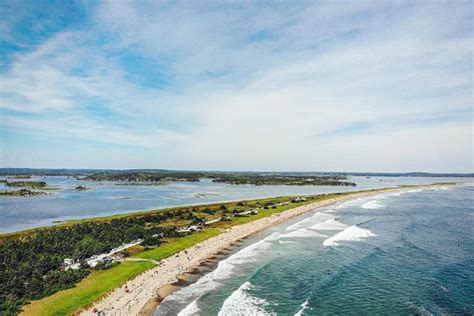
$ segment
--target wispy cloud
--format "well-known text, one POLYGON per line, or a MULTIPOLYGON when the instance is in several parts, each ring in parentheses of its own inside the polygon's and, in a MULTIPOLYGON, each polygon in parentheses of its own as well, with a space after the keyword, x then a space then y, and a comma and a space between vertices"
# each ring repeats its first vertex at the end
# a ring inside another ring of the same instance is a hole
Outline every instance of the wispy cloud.
MULTIPOLYGON (((10 61, 2 74, 0 89, 0 125, 12 132, 93 141, 116 145, 132 145, 137 149, 121 148, 124 158, 139 154, 142 146, 151 160, 138 166, 127 164, 134 159, 124 159, 124 167, 206 168, 211 169, 388 170, 468 171, 473 169, 472 152, 472 68, 473 8, 470 2, 404 3, 280 3, 270 6, 260 3, 194 3, 178 4, 157 2, 137 3, 122 1, 107 1, 82 10, 88 14, 80 26, 68 25, 26 50, 4 50, 2 54, 10 61), (446 136, 456 137, 455 143, 446 136)), ((87 158, 90 165, 104 167, 97 159, 87 158)), ((19 38, 9 27, 0 26, 10 30, 9 38, 19 38)))

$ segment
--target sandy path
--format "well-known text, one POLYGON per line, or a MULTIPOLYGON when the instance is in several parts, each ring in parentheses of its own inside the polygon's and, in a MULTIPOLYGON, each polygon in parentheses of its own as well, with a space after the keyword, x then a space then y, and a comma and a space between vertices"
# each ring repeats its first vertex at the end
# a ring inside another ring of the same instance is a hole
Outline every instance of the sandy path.
MULTIPOLYGON (((150 300, 157 297, 157 292, 160 287, 177 281, 176 276, 184 271, 188 271, 197 266, 206 259, 213 256, 218 251, 228 247, 233 243, 243 238, 254 234, 265 229, 284 222, 294 217, 315 209, 325 207, 329 205, 363 197, 379 194, 382 191, 371 191, 373 192, 356 193, 313 203, 305 206, 298 207, 254 221, 227 229, 226 231, 219 235, 211 238, 187 249, 187 254, 183 251, 173 256, 167 258, 163 260, 161 265, 149 270, 127 282, 129 292, 127 294, 124 288, 117 288, 100 301, 95 303, 91 308, 81 312, 81 315, 93 315, 92 309, 104 311, 106 315, 137 315, 150 300)), ((415 187, 390 190, 390 192, 415 189, 415 187)))

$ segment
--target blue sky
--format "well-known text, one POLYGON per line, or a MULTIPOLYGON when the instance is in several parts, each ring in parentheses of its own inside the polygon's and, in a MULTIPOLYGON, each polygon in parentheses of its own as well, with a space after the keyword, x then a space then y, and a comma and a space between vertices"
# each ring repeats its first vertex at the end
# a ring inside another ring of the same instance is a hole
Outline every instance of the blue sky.
POLYGON ((120 1, 2 1, 0 13, 0 167, 153 168, 227 170, 268 170, 473 172, 473 5, 471 1, 354 1, 206 2, 120 1))

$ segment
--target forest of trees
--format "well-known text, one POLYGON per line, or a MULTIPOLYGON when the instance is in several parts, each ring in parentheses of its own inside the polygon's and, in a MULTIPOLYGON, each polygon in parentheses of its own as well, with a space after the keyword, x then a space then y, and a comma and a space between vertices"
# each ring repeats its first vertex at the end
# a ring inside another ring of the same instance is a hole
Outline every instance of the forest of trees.
POLYGON ((201 173, 187 172, 175 172, 155 171, 151 172, 137 171, 111 171, 109 172, 103 172, 95 173, 83 178, 84 180, 103 181, 112 181, 135 182, 150 182, 157 183, 175 181, 197 182, 202 175, 201 173))
POLYGON ((214 178, 212 182, 219 182, 237 185, 247 184, 258 185, 317 185, 340 186, 356 186, 355 183, 347 181, 347 178, 342 176, 312 176, 268 175, 256 175, 234 174, 226 174, 214 178))
POLYGON ((40 298, 50 295, 59 290, 71 287, 83 278, 90 272, 86 269, 63 271, 62 266, 64 258, 84 259, 96 254, 107 252, 120 245, 138 239, 144 239, 143 245, 152 246, 161 243, 161 239, 155 236, 170 237, 179 237, 175 227, 163 227, 158 225, 172 216, 189 217, 187 212, 175 212, 173 213, 157 213, 138 217, 113 219, 109 222, 87 222, 64 227, 54 227, 46 230, 42 230, 29 236, 17 237, 3 237, 0 241, 0 315, 16 315, 20 310, 22 305, 31 300, 40 298))
POLYGON ((114 171, 94 173, 84 178, 84 180, 105 181, 118 181, 130 183, 165 183, 169 181, 200 181, 200 178, 208 178, 213 179, 213 182, 219 182, 237 185, 243 184, 262 185, 319 185, 342 186, 355 186, 355 183, 347 181, 347 177, 340 175, 315 175, 299 174, 297 175, 270 173, 234 172, 198 172, 170 171, 158 170, 156 171, 114 171))

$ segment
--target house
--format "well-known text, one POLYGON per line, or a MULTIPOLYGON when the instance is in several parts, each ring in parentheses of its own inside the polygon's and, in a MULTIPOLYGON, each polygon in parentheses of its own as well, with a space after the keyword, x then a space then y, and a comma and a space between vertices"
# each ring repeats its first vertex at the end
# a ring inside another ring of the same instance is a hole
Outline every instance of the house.
POLYGON ((200 228, 196 225, 193 225, 189 226, 182 228, 176 231, 181 232, 192 232, 200 230, 198 229, 200 228))
POLYGON ((75 260, 70 258, 65 258, 63 261, 64 266, 69 266, 75 263, 75 260))

